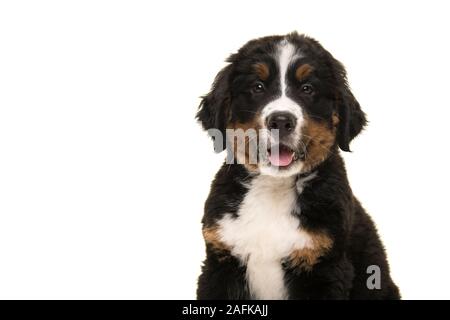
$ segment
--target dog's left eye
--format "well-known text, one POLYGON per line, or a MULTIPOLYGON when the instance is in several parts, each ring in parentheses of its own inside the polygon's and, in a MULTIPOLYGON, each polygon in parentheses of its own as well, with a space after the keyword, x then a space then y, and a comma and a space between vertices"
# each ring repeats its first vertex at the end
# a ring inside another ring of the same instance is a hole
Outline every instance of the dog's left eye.
POLYGON ((313 93, 314 91, 314 89, 312 85, 310 84, 303 84, 301 87, 301 91, 304 93, 309 95, 313 93))
POLYGON ((259 82, 257 82, 252 88, 252 92, 255 93, 261 93, 265 91, 265 88, 263 83, 259 82))

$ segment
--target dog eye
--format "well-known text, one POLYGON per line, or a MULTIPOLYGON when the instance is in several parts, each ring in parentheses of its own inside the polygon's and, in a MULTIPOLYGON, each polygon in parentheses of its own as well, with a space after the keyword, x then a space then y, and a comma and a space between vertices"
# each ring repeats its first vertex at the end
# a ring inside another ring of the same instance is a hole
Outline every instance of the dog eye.
POLYGON ((264 83, 258 82, 252 87, 252 92, 255 93, 261 93, 265 91, 265 88, 263 84, 264 83))
POLYGON ((314 89, 312 85, 310 84, 303 84, 301 87, 301 91, 304 93, 309 95, 313 93, 314 91, 314 89))

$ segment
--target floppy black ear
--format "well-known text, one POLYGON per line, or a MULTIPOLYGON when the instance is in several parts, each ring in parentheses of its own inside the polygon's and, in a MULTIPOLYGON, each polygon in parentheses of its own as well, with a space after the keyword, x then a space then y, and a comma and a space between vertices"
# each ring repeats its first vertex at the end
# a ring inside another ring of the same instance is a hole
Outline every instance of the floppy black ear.
POLYGON ((361 109, 360 105, 353 95, 349 88, 345 82, 344 88, 340 90, 338 101, 338 106, 339 122, 338 127, 337 138, 338 144, 341 150, 346 151, 350 151, 349 145, 352 139, 358 135, 365 126, 367 122, 365 114, 361 109))
POLYGON ((215 79, 210 92, 205 96, 202 97, 196 117, 200 122, 203 128, 208 131, 214 142, 215 150, 216 152, 220 152, 224 150, 226 145, 226 139, 225 132, 229 111, 230 98, 229 85, 229 78, 231 71, 231 66, 230 64, 218 73, 215 79), (216 139, 221 139, 221 141, 217 141, 216 139), (221 133, 219 138, 219 132, 221 133))

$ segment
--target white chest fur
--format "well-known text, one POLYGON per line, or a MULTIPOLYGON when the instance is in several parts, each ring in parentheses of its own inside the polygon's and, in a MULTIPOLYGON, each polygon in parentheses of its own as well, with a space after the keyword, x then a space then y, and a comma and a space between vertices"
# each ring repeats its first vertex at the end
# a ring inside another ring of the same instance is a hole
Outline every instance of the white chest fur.
POLYGON ((247 281, 252 298, 259 299, 286 299, 288 296, 284 281, 284 274, 281 264, 283 258, 288 257, 291 252, 297 249, 309 248, 313 246, 311 237, 299 228, 300 220, 292 214, 297 197, 295 178, 279 178, 262 175, 254 178, 238 212, 238 217, 234 219, 231 215, 227 215, 218 223, 221 240, 231 248, 231 253, 247 265, 247 281))

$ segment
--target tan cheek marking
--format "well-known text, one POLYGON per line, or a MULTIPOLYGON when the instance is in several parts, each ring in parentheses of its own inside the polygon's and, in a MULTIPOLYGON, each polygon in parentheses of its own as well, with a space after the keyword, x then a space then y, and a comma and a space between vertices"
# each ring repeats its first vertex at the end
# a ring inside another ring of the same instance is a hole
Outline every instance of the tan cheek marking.
POLYGON ((228 247, 220 240, 219 227, 217 226, 212 226, 210 227, 204 227, 202 231, 203 232, 203 236, 206 244, 210 246, 214 249, 218 251, 226 252, 230 251, 228 247))
MULTIPOLYGON (((248 170, 253 171, 258 171, 258 165, 250 162, 250 151, 249 136, 245 134, 245 154, 241 155, 238 155, 237 152, 240 151, 238 147, 238 140, 236 136, 233 142, 234 146, 235 157, 244 160, 244 165, 248 170)), ((260 120, 260 113, 257 113, 249 122, 243 123, 239 122, 231 123, 227 126, 227 130, 228 129, 238 130, 239 129, 245 132, 250 129, 254 130, 257 135, 257 140, 259 131, 262 127, 260 120)), ((255 142, 258 143, 258 141, 255 142)))
POLYGON ((333 243, 332 239, 329 236, 322 232, 318 233, 309 233, 312 240, 312 248, 305 248, 293 251, 290 255, 288 259, 288 263, 289 267, 294 268, 298 268, 305 271, 310 271, 314 265, 318 263, 321 257, 325 255, 332 247, 333 243))
POLYGON ((298 67, 295 74, 297 80, 300 81, 304 78, 308 76, 313 70, 312 66, 311 66, 308 64, 303 64, 298 67))
POLYGON ((256 63, 253 67, 256 73, 260 79, 264 81, 268 79, 270 74, 269 68, 268 68, 267 64, 261 62, 260 63, 256 63))
POLYGON ((303 138, 303 142, 306 147, 306 156, 303 169, 304 172, 309 171, 327 158, 331 151, 331 147, 334 145, 336 137, 336 126, 339 120, 336 114, 332 119, 333 124, 332 128, 326 121, 314 120, 307 116, 305 116, 305 123, 302 130, 303 138))

